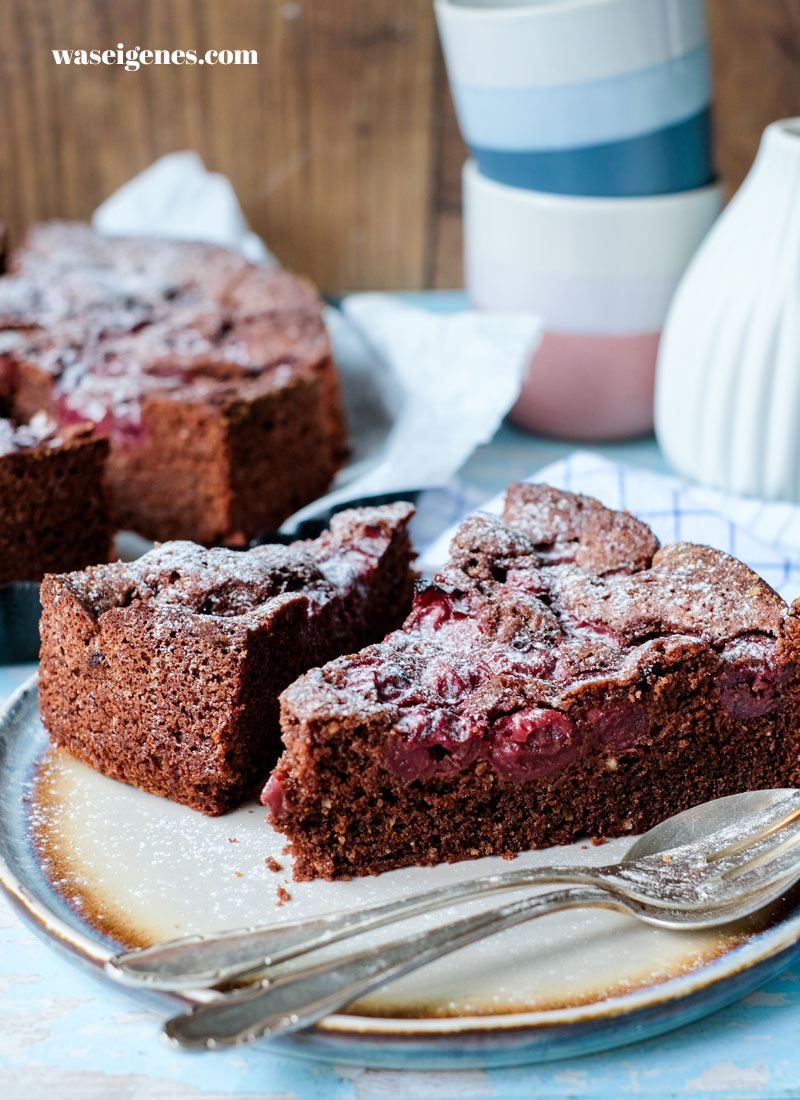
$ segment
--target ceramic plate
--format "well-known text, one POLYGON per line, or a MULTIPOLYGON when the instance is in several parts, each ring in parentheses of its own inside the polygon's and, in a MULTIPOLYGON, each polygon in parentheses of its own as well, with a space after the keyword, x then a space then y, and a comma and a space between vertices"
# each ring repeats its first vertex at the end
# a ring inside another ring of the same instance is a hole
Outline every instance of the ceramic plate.
MULTIPOLYGON (((12 697, 0 720, 0 880, 23 916, 56 947, 101 973, 104 961, 122 946, 143 945, 184 934, 298 918, 381 901, 408 892, 508 868, 501 859, 485 859, 428 869, 412 868, 347 882, 293 883, 281 836, 265 824, 263 808, 253 802, 221 818, 210 818, 101 776, 49 744, 38 715, 36 684, 31 680, 12 697), (269 870, 270 856, 282 866, 280 871, 269 870)), ((285 1053, 377 1066, 449 1068, 509 1065, 587 1053, 657 1034, 703 1016, 745 994, 785 966, 800 935, 800 901, 795 894, 747 923, 705 933, 663 932, 611 911, 571 911, 542 918, 483 941, 402 979, 303 1032, 279 1041, 285 1053)), ((620 857, 630 840, 614 840, 597 847, 588 842, 557 850, 559 860, 600 864, 620 857)), ((419 932, 487 904, 485 899, 416 921, 419 932)), ((552 853, 543 851, 520 855, 515 866, 545 864, 552 853)), ((161 996, 155 1006, 167 1014, 182 1006, 181 998, 161 996)), ((374 932, 375 944, 392 933, 374 932)))

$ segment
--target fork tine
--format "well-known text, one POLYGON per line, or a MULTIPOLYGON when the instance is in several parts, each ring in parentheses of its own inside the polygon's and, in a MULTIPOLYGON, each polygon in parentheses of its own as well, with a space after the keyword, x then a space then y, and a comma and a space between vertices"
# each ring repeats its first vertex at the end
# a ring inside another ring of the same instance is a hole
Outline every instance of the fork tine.
POLYGON ((747 876, 751 880, 762 884, 771 879, 776 880, 795 862, 800 866, 800 814, 791 823, 760 838, 753 843, 715 861, 710 866, 715 880, 729 881, 738 888, 746 888, 743 881, 747 876))
POLYGON ((797 845, 800 840, 800 789, 757 814, 751 814, 744 825, 727 826, 697 841, 680 844, 665 853, 657 853, 639 858, 632 863, 618 865, 616 877, 625 893, 656 905, 669 904, 690 908, 728 904, 734 893, 745 896, 771 887, 793 873, 795 864, 800 865, 797 845))
MULTIPOLYGON (((800 818, 800 791, 797 799, 788 799, 777 804, 760 819, 756 828, 746 834, 716 850, 707 856, 707 862, 712 863, 744 851, 760 841, 778 833, 795 822, 800 818)), ((717 836, 717 842, 721 841, 721 836, 717 836)))
MULTIPOLYGON (((689 849, 711 861, 720 856, 740 850, 782 825, 800 809, 800 788, 786 791, 784 797, 732 824, 725 825, 698 837, 689 833, 675 844, 675 850, 689 849)), ((695 808, 700 812, 711 803, 695 808)), ((687 817, 694 811, 687 811, 687 817)), ((723 804, 728 799, 720 799, 723 804)))
POLYGON ((723 868, 721 877, 726 880, 735 880, 738 889, 746 875, 764 881, 768 878, 778 878, 794 864, 800 865, 800 822, 796 822, 793 827, 788 827, 776 834, 771 835, 745 851, 743 859, 743 852, 719 862, 717 866, 723 868))

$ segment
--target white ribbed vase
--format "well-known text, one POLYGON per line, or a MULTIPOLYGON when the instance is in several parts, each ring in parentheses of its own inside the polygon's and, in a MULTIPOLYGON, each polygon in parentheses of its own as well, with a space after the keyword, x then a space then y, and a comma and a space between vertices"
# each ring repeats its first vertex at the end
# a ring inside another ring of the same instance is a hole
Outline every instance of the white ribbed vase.
POLYGON ((655 419, 659 444, 675 469, 705 484, 747 495, 800 500, 800 118, 774 122, 766 129, 750 173, 691 261, 672 301, 661 339, 657 366, 655 419))

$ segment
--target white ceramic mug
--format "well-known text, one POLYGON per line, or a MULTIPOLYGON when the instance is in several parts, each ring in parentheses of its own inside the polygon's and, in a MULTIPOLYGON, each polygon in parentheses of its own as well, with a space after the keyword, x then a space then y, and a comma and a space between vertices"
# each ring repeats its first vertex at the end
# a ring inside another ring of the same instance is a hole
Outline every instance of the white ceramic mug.
POLYGON ((710 117, 711 86, 703 0, 530 0, 524 4, 483 0, 436 0, 436 15, 461 131, 482 173, 504 184, 558 193, 603 196, 631 196, 694 189, 712 180, 710 117))
POLYGON ((652 428, 654 371, 660 330, 680 275, 719 212, 722 188, 716 184, 678 194, 630 199, 604 199, 554 195, 509 187, 486 179, 470 160, 463 171, 465 283, 470 301, 476 308, 537 313, 544 319, 545 333, 511 417, 532 430, 565 437, 586 439, 623 438, 652 428))

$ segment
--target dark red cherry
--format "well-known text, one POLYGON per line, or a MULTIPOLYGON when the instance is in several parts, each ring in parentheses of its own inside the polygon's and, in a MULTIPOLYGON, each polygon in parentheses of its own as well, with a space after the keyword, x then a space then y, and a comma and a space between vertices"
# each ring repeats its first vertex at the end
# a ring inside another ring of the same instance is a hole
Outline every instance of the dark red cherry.
POLYGON ((561 770, 574 760, 581 752, 581 738, 571 719, 561 712, 546 708, 531 707, 497 719, 493 724, 488 739, 484 742, 483 751, 500 777, 511 782, 519 783, 541 778, 561 770))
POLYGON ((643 705, 631 700, 618 700, 607 702, 601 706, 590 709, 587 716, 594 745, 602 751, 622 752, 632 748, 647 735, 649 728, 649 721, 646 709, 643 705))
POLYGON ((752 718, 761 716, 777 708, 783 701, 782 690, 789 679, 790 671, 788 665, 781 665, 778 658, 776 640, 761 634, 747 634, 728 642, 723 648, 721 654, 724 664, 719 680, 720 698, 722 704, 729 714, 738 718, 752 718))
POLYGON ((282 779, 279 772, 273 772, 266 784, 261 795, 261 803, 268 807, 271 816, 275 821, 279 820, 283 812, 285 804, 285 792, 282 779))
POLYGON ((481 742, 470 722, 463 716, 444 709, 419 706, 405 712, 399 724, 399 731, 387 739, 385 751, 387 767, 397 776, 408 781, 450 776, 464 769, 477 758, 481 742))

